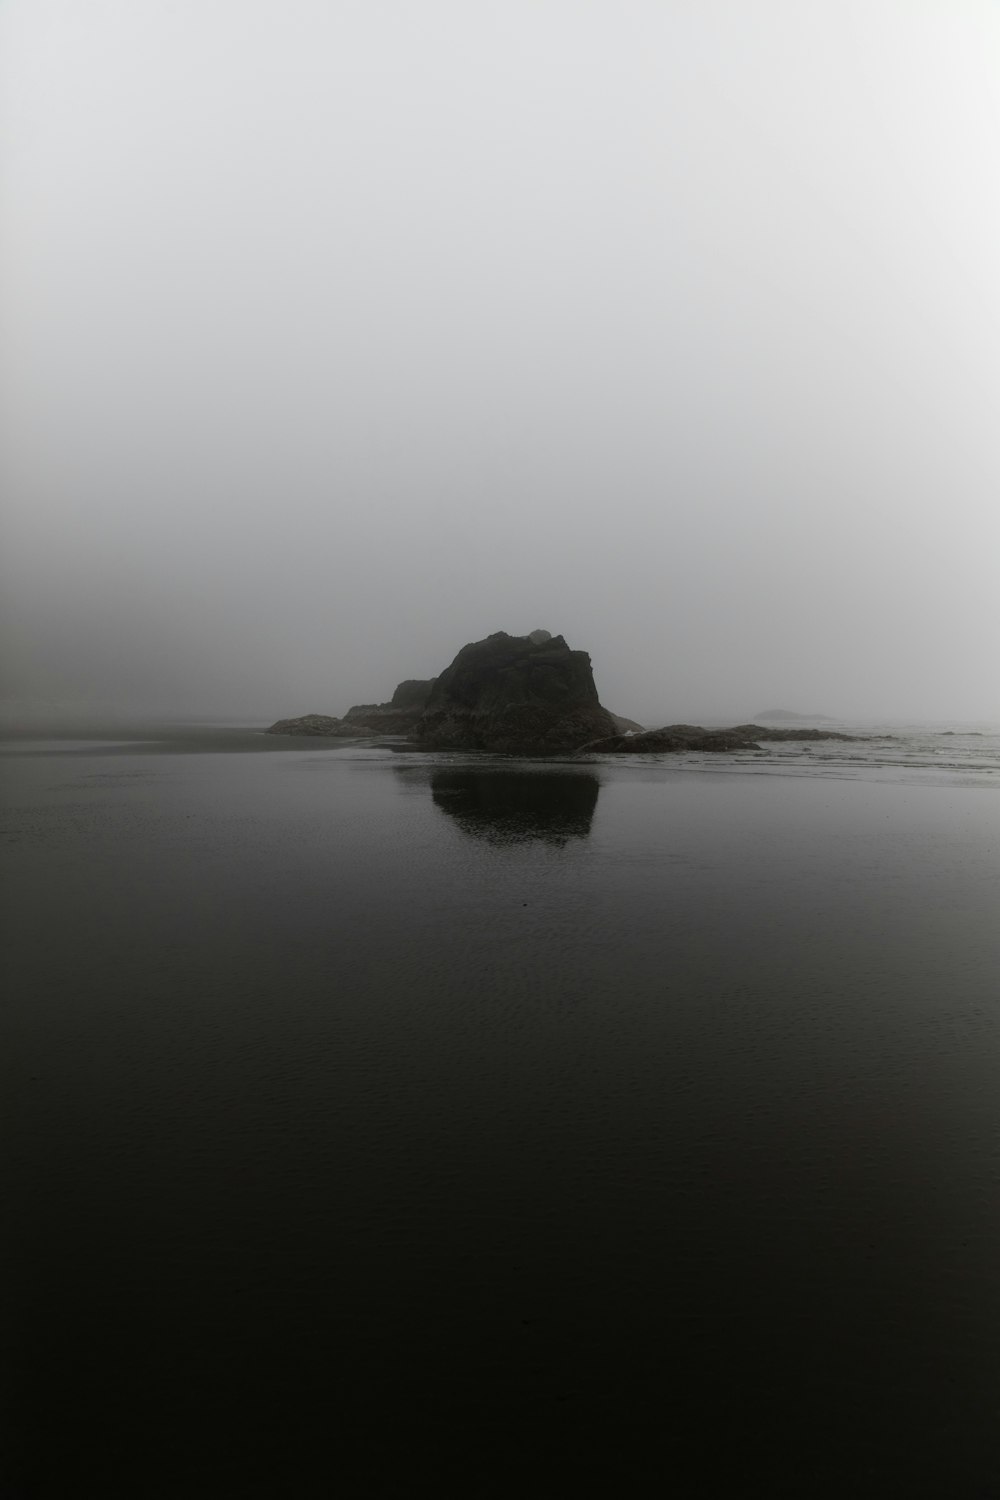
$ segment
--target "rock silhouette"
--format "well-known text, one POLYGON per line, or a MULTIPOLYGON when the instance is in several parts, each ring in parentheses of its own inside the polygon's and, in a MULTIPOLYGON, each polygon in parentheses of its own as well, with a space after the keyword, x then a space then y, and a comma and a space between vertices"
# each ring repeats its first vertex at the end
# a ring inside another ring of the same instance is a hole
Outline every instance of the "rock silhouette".
POLYGON ((561 635, 539 641, 499 632, 464 647, 435 681, 426 706, 413 731, 413 738, 424 748, 482 750, 518 754, 549 754, 573 751, 586 741, 616 733, 615 718, 600 705, 588 653, 571 650, 561 635))
POLYGON ((860 737, 818 727, 797 727, 797 715, 773 709, 773 717, 796 721, 796 728, 746 724, 716 730, 682 723, 645 731, 637 722, 609 713, 599 701, 588 653, 570 648, 563 637, 538 628, 523 637, 500 631, 463 647, 437 679, 405 679, 397 687, 390 702, 354 705, 342 719, 317 714, 279 721, 267 733, 360 738, 372 734, 405 737, 422 749, 475 751, 532 756, 586 753, 726 752, 759 749, 763 740, 852 740, 860 737))

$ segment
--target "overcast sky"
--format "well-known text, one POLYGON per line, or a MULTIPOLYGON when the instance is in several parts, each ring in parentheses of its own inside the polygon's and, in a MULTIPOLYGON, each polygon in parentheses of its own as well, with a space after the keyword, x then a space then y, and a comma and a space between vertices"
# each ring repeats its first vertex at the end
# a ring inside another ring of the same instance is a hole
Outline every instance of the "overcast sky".
POLYGON ((769 706, 861 716, 1000 719, 1000 7, 990 0, 78 0, 7 0, 0 9, 3 253, 0 312, 2 382, 4 689, 9 698, 266 715, 343 710, 442 668, 466 640, 543 626, 590 652, 604 703, 646 721, 743 716, 769 706))

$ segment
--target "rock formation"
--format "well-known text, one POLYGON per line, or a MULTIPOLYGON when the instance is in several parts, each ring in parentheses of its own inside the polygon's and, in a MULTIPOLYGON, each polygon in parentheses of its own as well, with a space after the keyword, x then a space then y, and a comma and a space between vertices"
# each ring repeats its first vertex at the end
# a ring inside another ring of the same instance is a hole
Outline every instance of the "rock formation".
POLYGON ((359 726, 351 724, 332 716, 317 714, 308 714, 301 717, 279 720, 266 730, 267 734, 295 735, 307 737, 347 737, 358 738, 366 732, 359 726))
POLYGON ((737 726, 731 733, 746 733, 758 740, 781 741, 799 741, 834 740, 852 742, 871 738, 867 736, 859 736, 830 730, 814 728, 783 728, 767 727, 756 724, 737 726))
POLYGON ((356 705, 350 709, 344 721, 355 726, 356 732, 395 735, 404 735, 410 732, 420 716, 420 708, 396 709, 390 704, 356 705))
POLYGON ((561 635, 538 641, 498 632, 483 640, 466 645, 434 683, 427 704, 413 730, 413 739, 424 748, 478 750, 528 755, 572 752, 587 741, 615 734, 615 719, 600 705, 588 653, 571 650, 561 635))
POLYGON ((708 730, 700 726, 677 724, 629 735, 619 733, 584 745, 580 748, 586 753, 647 753, 689 751, 727 751, 760 749, 754 738, 740 729, 708 730))
POLYGON ((408 679, 398 684, 389 703, 354 705, 345 716, 345 721, 370 731, 392 735, 408 734, 417 723, 426 704, 436 679, 424 680, 408 679))
POLYGON ((586 744, 580 748, 587 753, 648 753, 686 751, 723 752, 741 750, 760 750, 760 741, 805 741, 826 740, 855 741, 863 737, 838 732, 816 729, 769 728, 754 724, 749 724, 711 730, 696 725, 677 724, 632 735, 618 734, 586 744))
POLYGON ((600 705, 588 653, 570 649, 562 636, 538 629, 523 637, 500 632, 465 646, 440 676, 429 680, 406 679, 398 685, 389 703, 354 705, 342 719, 316 714, 276 722, 267 733, 320 737, 359 738, 374 734, 404 737, 423 749, 473 750, 520 755, 599 753, 725 752, 760 749, 760 741, 857 740, 861 737, 818 727, 770 727, 753 723, 718 730, 680 723, 649 731, 634 721, 610 713, 600 705))

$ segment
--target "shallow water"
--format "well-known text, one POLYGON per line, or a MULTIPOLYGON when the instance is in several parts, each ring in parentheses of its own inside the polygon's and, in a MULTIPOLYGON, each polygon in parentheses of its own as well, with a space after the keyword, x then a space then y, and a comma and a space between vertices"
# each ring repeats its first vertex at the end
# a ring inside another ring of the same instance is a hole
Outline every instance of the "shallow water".
POLYGON ((769 755, 520 763, 269 740, 245 731, 151 731, 142 742, 8 741, 4 758, 4 1195, 12 1330, 6 1344, 14 1414, 6 1471, 17 1495, 409 1494, 420 1484, 457 1494, 571 1494, 596 1475, 620 1492, 671 1485, 691 1462, 705 1492, 988 1494, 1000 1464, 1000 1083, 997 738, 921 732, 881 745, 777 745, 769 755))

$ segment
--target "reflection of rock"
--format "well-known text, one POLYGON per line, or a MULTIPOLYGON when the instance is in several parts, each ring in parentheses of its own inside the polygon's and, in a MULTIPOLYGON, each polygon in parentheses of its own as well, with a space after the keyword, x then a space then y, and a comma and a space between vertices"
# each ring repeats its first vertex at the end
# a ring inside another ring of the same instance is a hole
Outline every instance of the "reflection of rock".
POLYGON ((478 750, 518 754, 554 754, 574 750, 587 741, 615 733, 614 719, 599 703, 588 653, 571 650, 561 636, 539 641, 498 632, 484 640, 466 645, 434 683, 427 705, 414 729, 414 738, 426 748, 478 750))
POLYGON ((584 838, 589 835, 600 784, 594 776, 584 773, 451 769, 434 772, 430 781, 434 804, 453 818, 466 833, 497 843, 511 843, 538 840, 561 845, 571 838, 584 838))
POLYGON ((349 724, 332 716, 317 714, 308 714, 297 718, 279 720, 264 732, 271 734, 295 735, 306 737, 345 737, 358 738, 364 736, 365 730, 361 725, 349 724))

